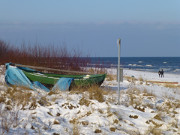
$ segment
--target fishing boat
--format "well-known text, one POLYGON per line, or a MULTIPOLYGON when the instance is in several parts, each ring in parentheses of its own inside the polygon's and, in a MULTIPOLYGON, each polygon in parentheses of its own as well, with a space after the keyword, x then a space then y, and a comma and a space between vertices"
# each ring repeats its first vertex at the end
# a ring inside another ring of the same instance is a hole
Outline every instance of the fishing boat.
MULTIPOLYGON (((38 82, 49 88, 51 88, 57 83, 60 78, 71 78, 72 80, 70 88, 75 87, 88 87, 94 85, 98 85, 100 86, 103 82, 106 76, 106 74, 86 74, 76 75, 62 74, 46 73, 35 70, 28 67, 34 67, 32 66, 28 66, 17 64, 8 64, 11 66, 12 69, 12 66, 16 67, 16 69, 20 70, 25 76, 26 77, 28 78, 30 82, 38 82)), ((55 70, 57 71, 57 69, 44 68, 46 69, 55 70)), ((37 68, 41 69, 45 67, 37 67, 37 68)), ((64 70, 59 70, 65 72, 67 72, 64 70)), ((9 65, 6 70, 11 67, 9 67, 9 65)))

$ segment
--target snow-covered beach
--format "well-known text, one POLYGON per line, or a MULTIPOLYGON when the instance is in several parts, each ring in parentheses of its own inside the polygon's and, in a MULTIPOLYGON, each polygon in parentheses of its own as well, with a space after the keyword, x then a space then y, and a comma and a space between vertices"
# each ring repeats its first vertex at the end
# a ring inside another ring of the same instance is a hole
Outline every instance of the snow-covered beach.
POLYGON ((129 70, 125 69, 123 74, 124 78, 120 85, 120 105, 117 104, 118 97, 116 75, 116 69, 107 69, 107 77, 100 89, 96 87, 86 90, 75 90, 64 92, 50 92, 48 93, 41 90, 34 91, 23 88, 11 88, 6 85, 4 79, 4 67, 0 66, 0 90, 1 94, 0 101, 0 121, 1 123, 0 134, 39 134, 50 135, 74 134, 90 135, 94 134, 131 135, 149 135, 157 134, 176 135, 180 134, 180 75, 176 74, 169 74, 165 73, 164 78, 159 78, 157 73, 150 72, 129 70), (177 82, 174 84, 171 82, 177 82))

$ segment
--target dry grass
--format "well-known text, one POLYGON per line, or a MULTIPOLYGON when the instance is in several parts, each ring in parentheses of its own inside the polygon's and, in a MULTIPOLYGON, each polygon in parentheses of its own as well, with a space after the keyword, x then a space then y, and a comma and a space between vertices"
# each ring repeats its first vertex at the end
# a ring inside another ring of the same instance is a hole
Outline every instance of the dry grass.
POLYGON ((156 107, 158 111, 162 111, 167 113, 168 114, 172 114, 170 113, 174 114, 176 113, 175 110, 176 108, 180 108, 180 100, 172 100, 174 101, 170 100, 165 100, 163 104, 160 106, 158 106, 156 107))
POLYGON ((6 70, 4 65, 1 65, 0 75, 1 74, 5 74, 5 72, 6 70))
POLYGON ((157 135, 161 135, 162 134, 162 130, 155 126, 149 126, 149 128, 146 132, 145 134, 150 135, 148 134, 157 135))
POLYGON ((53 135, 61 135, 58 133, 53 133, 53 135))
POLYGON ((142 92, 144 96, 151 97, 156 97, 155 94, 154 95, 152 91, 149 92, 148 90, 144 88, 143 92, 142 92))
POLYGON ((59 125, 60 123, 58 120, 54 120, 53 124, 56 125, 56 124, 59 125))
POLYGON ((57 90, 51 90, 48 94, 49 96, 54 95, 55 95, 59 94, 59 90, 55 91, 57 90))
POLYGON ((51 104, 48 99, 47 96, 43 96, 38 100, 36 101, 42 106, 50 106, 51 104))
POLYGON ((0 134, 8 134, 10 130, 10 128, 14 128, 18 127, 21 121, 20 122, 19 115, 19 111, 17 110, 8 110, 5 108, 4 110, 1 106, 0 109, 0 118, 1 122, 0 129, 0 134))
POLYGON ((134 108, 140 111, 145 112, 145 107, 136 105, 134 108))
POLYGON ((144 82, 144 79, 141 77, 140 76, 138 80, 141 82, 144 82))
POLYGON ((138 77, 140 78, 138 79, 141 85, 142 84, 145 82, 143 78, 142 77, 138 77))
POLYGON ((84 105, 88 107, 91 102, 83 96, 80 100, 79 103, 80 105, 84 105))
POLYGON ((158 112, 157 115, 154 116, 155 119, 162 121, 162 116, 163 116, 162 112, 158 112))
MULTIPOLYGON (((79 86, 72 86, 72 91, 71 89, 70 94, 81 94, 85 92, 86 90, 87 92, 87 88, 86 88, 79 86)), ((90 86, 89 85, 89 87, 90 87, 90 86)))
POLYGON ((0 129, 0 134, 10 134, 10 129, 14 129, 23 128, 18 126, 22 126, 21 122, 23 122, 24 131, 22 132, 27 133, 28 133, 26 130, 27 123, 25 123, 24 119, 20 119, 19 116, 19 110, 32 110, 36 109, 37 105, 37 100, 34 95, 33 96, 30 90, 21 90, 25 88, 15 87, 8 87, 7 90, 5 90, 1 91, 0 98, 1 106, 3 103, 4 108, 0 108, 0 124, 1 122, 0 129))
POLYGON ((116 130, 116 128, 114 127, 110 127, 110 131, 115 132, 116 130))
POLYGON ((156 96, 151 92, 147 91, 147 89, 142 90, 144 91, 137 89, 139 88, 133 87, 131 88, 130 88, 124 93, 128 96, 128 100, 123 104, 127 106, 131 105, 133 108, 138 110, 142 112, 145 112, 145 108, 148 107, 152 109, 154 108, 154 105, 149 103, 143 103, 143 101, 144 97, 145 97, 150 100, 152 100, 156 98, 156 96))
POLYGON ((101 133, 103 132, 99 129, 95 129, 94 133, 101 133))
POLYGON ((139 105, 141 104, 141 101, 138 99, 137 98, 138 94, 139 96, 141 92, 140 91, 140 90, 135 87, 131 88, 126 91, 127 96, 128 94, 129 100, 129 105, 133 106, 136 105, 134 106, 139 105))
POLYGON ((80 123, 84 126, 88 126, 89 124, 89 122, 87 121, 83 121, 80 123))
POLYGON ((103 90, 98 86, 95 85, 90 87, 86 90, 89 92, 89 99, 91 99, 96 100, 100 102, 104 102, 103 90))
POLYGON ((21 90, 23 88, 14 87, 10 87, 0 95, 0 103, 4 103, 9 106, 9 108, 13 107, 15 105, 22 107, 20 108, 24 110, 25 108, 26 110, 29 104, 30 106, 31 102, 33 105, 34 101, 34 100, 32 96, 31 91, 25 90, 27 91, 21 90))
POLYGON ((142 93, 138 88, 134 87, 130 88, 126 91, 126 94, 131 94, 140 95, 138 94, 142 93))
POLYGON ((88 72, 94 74, 103 74, 107 73, 106 69, 98 65, 94 65, 96 66, 93 68, 88 69, 87 73, 88 72))
POLYGON ((86 95, 90 96, 88 98, 92 100, 96 100, 100 102, 104 102, 105 101, 104 99, 104 95, 108 93, 109 93, 109 91, 105 91, 101 89, 98 85, 92 85, 90 86, 85 88, 79 87, 73 88, 72 92, 71 90, 70 93, 71 94, 84 94, 82 99, 80 100, 83 100, 79 103, 84 104, 83 102, 90 104, 85 100, 87 100, 87 96, 85 96, 87 92, 88 94, 86 95))
POLYGON ((164 87, 171 88, 176 88, 180 89, 180 86, 176 85, 178 84, 164 84, 164 87))
POLYGON ((129 115, 130 118, 137 119, 139 117, 136 115, 129 115))
POLYGON ((124 78, 129 82, 134 83, 139 80, 134 77, 124 76, 124 78))
MULTIPOLYGON (((155 95, 151 92, 150 92, 146 89, 140 91, 140 90, 137 89, 139 88, 133 87, 127 90, 125 94, 127 94, 129 98, 128 103, 129 101, 129 105, 131 105, 136 109, 140 111, 145 112, 145 108, 149 107, 150 108, 154 110, 153 113, 157 114, 150 120, 146 121, 147 122, 145 123, 150 125, 148 130, 147 130, 145 134, 151 134, 156 135, 163 134, 163 132, 168 130, 170 131, 177 132, 179 127, 178 126, 178 119, 176 115, 179 113, 175 111, 177 110, 175 109, 180 108, 180 101, 178 100, 166 98, 158 105, 155 104, 157 99, 155 95), (168 125, 167 129, 160 128, 164 125, 165 122, 167 126, 168 125), (142 99, 152 100, 152 102, 145 102, 143 103, 144 100, 142 99), (167 117, 171 119, 168 123, 166 120, 167 117), (153 102, 154 100, 154 104, 153 102)), ((129 117, 133 119, 137 119, 139 117, 136 115, 129 115, 129 117)))
POLYGON ((78 125, 76 121, 73 125, 73 135, 80 135, 78 125))
POLYGON ((108 81, 111 81, 116 80, 116 75, 108 74, 106 77, 107 82, 108 81))
POLYGON ((79 135, 80 133, 79 134, 78 122, 79 124, 78 120, 79 122, 78 118, 75 118, 69 121, 71 122, 69 123, 73 124, 73 135, 79 135))

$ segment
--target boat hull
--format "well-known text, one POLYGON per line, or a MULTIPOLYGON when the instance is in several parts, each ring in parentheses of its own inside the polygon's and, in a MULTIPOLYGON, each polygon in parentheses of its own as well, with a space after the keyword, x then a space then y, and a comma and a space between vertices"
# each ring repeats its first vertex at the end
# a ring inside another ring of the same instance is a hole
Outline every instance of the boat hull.
POLYGON ((45 85, 45 86, 49 86, 53 85, 52 86, 56 84, 56 83, 59 79, 60 78, 73 78, 72 87, 88 87, 92 85, 98 85, 100 86, 103 82, 106 76, 106 74, 102 74, 88 75, 69 75, 53 74, 45 73, 35 72, 31 72, 23 71, 24 73, 30 81, 37 81, 45 85))

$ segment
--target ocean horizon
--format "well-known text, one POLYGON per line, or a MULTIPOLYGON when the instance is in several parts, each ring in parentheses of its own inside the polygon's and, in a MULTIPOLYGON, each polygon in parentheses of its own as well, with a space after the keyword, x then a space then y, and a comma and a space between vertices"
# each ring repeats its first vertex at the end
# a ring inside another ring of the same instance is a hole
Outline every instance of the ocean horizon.
MULTIPOLYGON (((121 68, 128 69, 138 70, 142 71, 157 72, 162 69, 166 72, 169 73, 180 74, 180 57, 122 57, 121 56, 120 61, 121 68)), ((89 67, 98 67, 113 68, 117 68, 118 61, 118 57, 90 57, 91 62, 89 63, 88 64, 89 67)))

